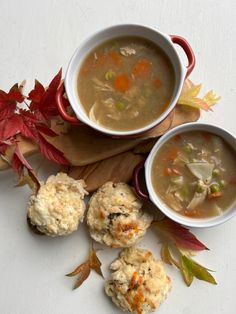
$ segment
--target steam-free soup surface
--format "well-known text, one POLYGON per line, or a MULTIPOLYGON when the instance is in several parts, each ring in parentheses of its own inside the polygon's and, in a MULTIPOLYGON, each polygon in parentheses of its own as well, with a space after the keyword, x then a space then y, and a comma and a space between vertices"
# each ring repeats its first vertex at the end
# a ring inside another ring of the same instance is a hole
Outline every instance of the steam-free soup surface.
POLYGON ((81 102, 89 118, 98 124, 110 129, 120 131, 134 130, 143 127, 157 119, 169 106, 173 94, 174 86, 174 70, 170 61, 166 54, 152 42, 142 38, 136 37, 123 37, 106 42, 91 52, 84 61, 79 72, 77 81, 78 93, 81 102))
POLYGON ((200 218, 220 215, 234 203, 236 198, 236 157, 235 152, 222 138, 207 132, 200 132, 192 131, 178 135, 166 142, 155 157, 152 169, 152 182, 156 193, 167 205, 175 211, 185 216, 200 218))

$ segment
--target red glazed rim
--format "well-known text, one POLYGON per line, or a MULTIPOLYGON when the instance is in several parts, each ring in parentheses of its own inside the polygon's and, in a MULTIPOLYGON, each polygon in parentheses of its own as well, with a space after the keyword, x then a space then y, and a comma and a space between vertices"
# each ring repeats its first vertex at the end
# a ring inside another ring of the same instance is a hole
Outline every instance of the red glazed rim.
POLYGON ((63 95, 65 92, 65 88, 64 83, 62 83, 57 91, 56 96, 56 104, 59 112, 63 119, 68 122, 72 124, 82 124, 76 117, 72 116, 69 115, 66 110, 63 101, 63 95))
POLYGON ((186 75, 186 78, 190 75, 195 66, 196 61, 194 53, 190 45, 187 41, 187 40, 180 36, 176 35, 170 35, 172 42, 177 44, 181 46, 183 49, 188 59, 188 63, 186 75))
POLYGON ((143 192, 141 187, 140 180, 140 174, 142 170, 143 172, 145 161, 141 161, 135 168, 133 174, 133 184, 136 192, 138 196, 144 199, 149 200, 150 200, 149 195, 147 193, 143 192))

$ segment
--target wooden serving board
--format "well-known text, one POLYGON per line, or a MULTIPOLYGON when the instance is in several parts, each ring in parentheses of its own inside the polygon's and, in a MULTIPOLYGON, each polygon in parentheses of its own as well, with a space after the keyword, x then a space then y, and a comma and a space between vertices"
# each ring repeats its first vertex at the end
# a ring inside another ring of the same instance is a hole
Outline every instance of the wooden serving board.
MULTIPOLYGON (((200 112, 198 109, 177 105, 170 115, 160 124, 150 131, 137 138, 125 139, 117 139, 101 134, 86 126, 72 126, 68 132, 69 133, 63 134, 63 133, 56 137, 52 138, 47 138, 53 145, 63 152, 73 166, 82 166, 90 164, 116 155, 130 150, 131 149, 141 142, 149 138, 153 138, 158 137, 174 126, 189 122, 198 120, 200 116, 200 112)), ((27 156, 34 154, 38 151, 37 145, 19 135, 18 137, 20 148, 23 154, 27 156)), ((0 162, 0 170, 8 168, 8 165, 1 157, 0 162)), ((11 160, 13 149, 12 148, 7 151, 6 157, 11 160)))
MULTIPOLYGON (((101 134, 86 126, 77 126, 73 125, 66 134, 62 133, 58 136, 53 138, 48 137, 47 139, 56 147, 63 152, 73 166, 84 166, 116 155, 130 150, 140 143, 149 138, 154 138, 158 137, 174 126, 189 122, 198 120, 200 116, 200 110, 179 105, 176 105, 175 109, 172 112, 163 122, 150 131, 137 138, 127 139, 117 139, 101 134)), ((38 151, 37 145, 19 135, 18 138, 21 151, 26 156, 31 155, 38 151)), ((9 167, 9 166, 1 157, 0 162, 0 171, 9 167)), ((6 157, 10 161, 13 151, 13 147, 7 151, 6 157)))

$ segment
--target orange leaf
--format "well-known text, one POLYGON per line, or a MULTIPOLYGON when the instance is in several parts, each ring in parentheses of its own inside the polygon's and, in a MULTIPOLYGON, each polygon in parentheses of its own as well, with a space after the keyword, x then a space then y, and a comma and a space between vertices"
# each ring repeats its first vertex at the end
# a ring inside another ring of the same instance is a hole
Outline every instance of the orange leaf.
POLYGON ((76 289, 81 286, 83 282, 87 279, 90 274, 90 269, 88 266, 87 269, 86 267, 82 273, 80 273, 80 275, 76 281, 74 286, 73 289, 76 289))
POLYGON ((77 267, 70 273, 66 274, 67 277, 72 277, 78 275, 80 275, 79 276, 76 281, 74 286, 73 289, 75 289, 81 286, 81 285, 88 277, 90 273, 91 269, 95 270, 97 273, 103 277, 103 275, 101 269, 101 263, 96 254, 96 251, 92 248, 89 253, 89 259, 77 267))
POLYGON ((86 268, 89 268, 90 267, 88 261, 87 261, 83 263, 77 267, 70 273, 66 274, 67 277, 72 277, 77 275, 86 270, 86 268))
POLYGON ((91 249, 89 258, 89 262, 90 268, 94 270, 100 275, 103 277, 103 275, 101 269, 101 263, 96 254, 96 251, 93 249, 91 249))

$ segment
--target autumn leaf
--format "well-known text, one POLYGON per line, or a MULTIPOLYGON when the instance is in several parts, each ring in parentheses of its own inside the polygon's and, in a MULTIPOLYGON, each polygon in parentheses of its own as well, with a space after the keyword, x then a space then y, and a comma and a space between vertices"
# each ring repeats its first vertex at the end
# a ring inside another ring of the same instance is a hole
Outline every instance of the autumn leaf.
POLYGON ((59 114, 58 111, 56 103, 56 98, 55 98, 57 90, 61 82, 62 75, 62 71, 60 68, 60 70, 50 83, 47 89, 44 89, 43 85, 38 81, 36 79, 34 89, 29 93, 28 98, 31 102, 30 104, 30 108, 33 112, 37 111, 41 113, 45 118, 46 119, 50 119, 50 118, 59 114))
POLYGON ((39 137, 39 142, 38 142, 41 153, 49 160, 62 165, 68 165, 70 164, 68 160, 64 157, 64 154, 50 143, 39 133, 38 135, 39 137))
POLYGON ((174 243, 177 247, 189 250, 198 251, 204 250, 208 250, 208 248, 195 237, 188 229, 173 221, 166 217, 160 221, 156 221, 152 224, 160 231, 170 240, 174 243))
POLYGON ((202 266, 196 262, 192 259, 184 255, 182 255, 181 258, 181 270, 185 281, 188 286, 190 286, 193 280, 193 277, 196 277, 197 279, 205 281, 210 283, 216 285, 217 283, 214 278, 209 272, 208 269, 202 266))
POLYGON ((15 172, 19 173, 19 175, 20 175, 24 167, 29 170, 31 171, 33 170, 31 166, 25 158, 21 152, 19 148, 18 144, 16 144, 15 150, 13 155, 11 163, 12 167, 15 172))
POLYGON ((21 187, 27 185, 31 188, 30 189, 35 193, 33 194, 37 194, 38 191, 40 187, 40 184, 38 180, 39 179, 35 180, 35 177, 37 176, 32 176, 32 173, 30 172, 27 173, 29 174, 21 174, 16 185, 16 187, 21 187))
POLYGON ((23 96, 21 91, 17 83, 12 86, 14 87, 12 87, 7 95, 7 99, 10 101, 21 103, 23 102, 25 97, 23 96))
POLYGON ((15 141, 13 140, 7 140, 1 141, 0 139, 0 153, 1 155, 5 155, 7 148, 15 143, 15 141))
POLYGON ((35 189, 36 192, 39 189, 40 185, 40 183, 31 166, 25 158, 21 152, 17 143, 16 144, 16 145, 14 153, 11 161, 11 165, 14 171, 18 173, 19 177, 23 176, 23 169, 25 168, 27 171, 29 176, 34 183, 35 189))
POLYGON ((0 121, 3 120, 5 120, 11 117, 15 114, 15 111, 17 106, 17 102, 21 103, 22 102, 24 101, 24 97, 21 92, 18 86, 18 84, 15 84, 10 90, 8 93, 4 92, 5 91, 0 90, 0 121))
POLYGON ((42 133, 48 136, 53 137, 58 136, 58 134, 53 131, 53 130, 42 124, 38 125, 37 126, 37 130, 42 133))
POLYGON ((0 107, 5 104, 9 104, 13 103, 16 104, 17 102, 21 103, 23 102, 25 97, 22 94, 20 89, 19 88, 17 83, 11 87, 11 88, 8 93, 4 92, 5 91, 0 90, 0 107))
POLYGON ((212 111, 211 107, 214 105, 219 101, 221 97, 216 96, 216 95, 212 90, 206 93, 204 97, 202 99, 198 96, 202 87, 201 83, 200 85, 191 85, 183 91, 182 92, 179 98, 178 103, 179 104, 201 109, 207 111, 212 111))
POLYGON ((180 268, 178 261, 175 260, 171 254, 170 249, 169 251, 169 246, 167 244, 163 244, 161 250, 161 257, 162 261, 166 263, 167 264, 171 265, 175 265, 178 268, 180 268))
POLYGON ((84 270, 77 279, 74 285, 73 290, 74 290, 81 286, 83 282, 87 279, 90 274, 90 270, 91 271, 89 267, 88 267, 85 269, 84 270))
POLYGON ((181 259, 180 269, 182 273, 184 280, 188 287, 189 286, 192 284, 194 277, 194 276, 190 270, 186 265, 182 256, 181 259))
MULTIPOLYGON (((22 88, 15 84, 8 93, 0 90, 0 152, 3 156, 10 145, 6 145, 6 141, 13 139, 16 139, 16 135, 20 133, 24 137, 36 143, 39 147, 42 154, 48 159, 59 164, 65 165, 69 164, 63 153, 46 140, 45 135, 51 137, 58 136, 50 127, 50 120, 53 116, 58 115, 55 96, 58 88, 61 82, 62 71, 60 70, 46 89, 36 79, 34 89, 29 94, 28 98, 31 102, 28 105, 22 93, 22 88), (16 103, 24 101, 29 109, 23 109, 18 107, 16 103)), ((30 171, 29 166, 23 165, 21 158, 17 149, 12 159, 12 168, 19 174, 24 167, 30 171)))
POLYGON ((197 240, 195 236, 187 229, 166 218, 162 220, 154 223, 158 231, 159 231, 165 235, 170 244, 166 243, 162 243, 161 254, 161 258, 164 263, 171 265, 175 265, 181 272, 183 276, 185 283, 190 286, 195 276, 198 280, 203 280, 211 283, 216 284, 215 280, 211 274, 210 274, 208 269, 202 266, 196 262, 189 256, 191 251, 197 251, 202 250, 206 248, 201 242, 197 240), (175 259, 172 253, 174 252, 175 259))
MULTIPOLYGON (((35 104, 36 104, 40 103, 45 92, 45 90, 42 84, 37 80, 35 80, 35 85, 33 90, 29 93, 28 98, 28 99, 32 100, 32 104, 31 105, 33 110, 34 103, 35 104)), ((37 107, 38 106, 34 107, 37 108, 37 107)))
POLYGON ((93 249, 90 250, 89 262, 90 268, 96 271, 99 275, 103 277, 103 275, 101 269, 101 263, 96 254, 96 251, 93 249))
POLYGON ((20 116, 16 115, 12 115, 11 117, 5 120, 2 120, 0 123, 0 139, 5 140, 6 140, 20 132, 22 125, 22 119, 20 116))
POLYGON ((68 277, 73 277, 78 275, 78 277, 73 288, 74 289, 75 289, 81 286, 81 285, 88 277, 91 271, 91 269, 95 270, 97 273, 103 277, 103 275, 101 269, 101 263, 96 254, 96 251, 92 248, 91 250, 90 248, 89 256, 88 260, 77 267, 71 272, 65 275, 68 277))

